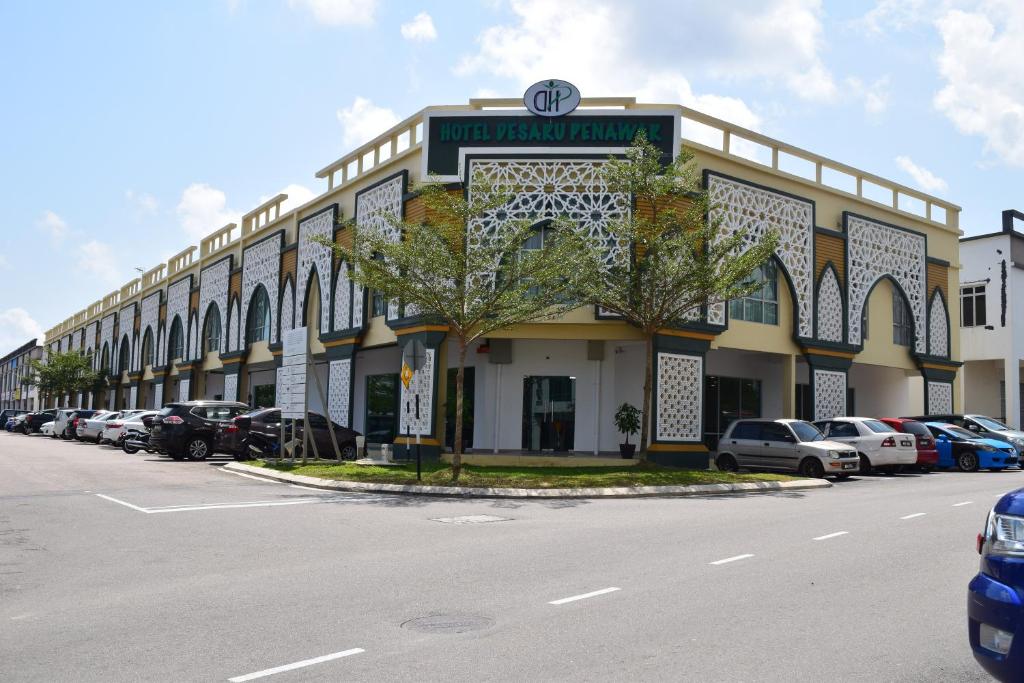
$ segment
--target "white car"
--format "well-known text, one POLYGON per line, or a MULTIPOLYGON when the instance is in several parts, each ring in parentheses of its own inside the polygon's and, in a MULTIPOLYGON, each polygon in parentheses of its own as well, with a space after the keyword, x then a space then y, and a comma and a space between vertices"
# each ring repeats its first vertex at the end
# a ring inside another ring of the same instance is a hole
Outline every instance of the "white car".
POLYGON ((865 474, 870 473, 873 468, 890 475, 894 474, 903 467, 915 465, 917 461, 917 452, 913 434, 898 433, 890 426, 876 419, 861 417, 837 417, 829 420, 822 420, 814 423, 829 440, 841 442, 857 449, 860 459, 860 473, 865 474))
POLYGON ((65 438, 65 434, 68 423, 73 413, 75 413, 77 409, 63 409, 58 411, 55 415, 53 429, 50 436, 54 438, 65 438))
POLYGON ((110 411, 100 411, 88 418, 80 419, 77 424, 76 429, 77 438, 82 441, 93 441, 100 443, 102 431, 107 422, 118 415, 114 412, 110 411))
POLYGON ((119 445, 119 439, 124 430, 124 422, 145 411, 141 409, 133 409, 117 412, 114 417, 109 417, 104 424, 99 439, 99 443, 109 443, 115 445, 119 445))
POLYGON ((54 421, 50 421, 43 424, 40 429, 40 433, 44 435, 48 435, 52 437, 54 434, 54 421))
POLYGON ((130 416, 128 420, 121 421, 122 426, 118 437, 114 442, 116 446, 120 441, 123 448, 123 439, 126 434, 131 433, 141 434, 147 432, 147 427, 143 424, 143 419, 147 417, 151 417, 159 414, 159 411, 142 411, 130 416))

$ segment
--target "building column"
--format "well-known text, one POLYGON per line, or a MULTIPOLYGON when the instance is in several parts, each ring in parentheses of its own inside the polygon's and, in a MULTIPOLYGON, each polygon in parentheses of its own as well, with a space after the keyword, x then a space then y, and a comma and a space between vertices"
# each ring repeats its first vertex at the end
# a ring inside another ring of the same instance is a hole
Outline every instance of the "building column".
POLYGON ((782 392, 783 418, 796 419, 796 362, 797 356, 790 354, 783 357, 782 380, 783 385, 782 392))
POLYGON ((1020 429, 1020 404, 1021 406, 1019 360, 1015 357, 1010 357, 1004 363, 1005 420, 1006 424, 1014 429, 1020 429))
MULTIPOLYGON (((711 343, 707 335, 694 335, 681 331, 655 335, 653 354, 651 411, 651 437, 648 449, 648 459, 653 462, 680 467, 706 469, 710 466, 708 450, 703 441, 705 355, 711 343)), ((637 379, 642 384, 642 376, 637 379)))
POLYGON ((442 409, 446 393, 447 369, 447 328, 439 324, 395 329, 399 345, 403 351, 415 341, 419 341, 425 349, 425 365, 411 378, 409 390, 400 382, 399 419, 399 432, 395 440, 395 457, 411 459, 416 456, 411 446, 416 444, 418 433, 422 459, 438 461, 443 450, 445 413, 442 409), (416 417, 415 396, 419 396, 419 418, 416 417))
POLYGON ((957 406, 954 395, 954 381, 960 364, 955 362, 944 363, 940 364, 933 361, 922 363, 920 368, 924 381, 924 397, 925 415, 957 413, 957 406))
POLYGON ((808 364, 809 385, 812 398, 813 420, 822 420, 847 415, 848 371, 852 364, 852 356, 824 354, 808 348, 804 353, 808 364))
POLYGON ((178 377, 179 382, 178 391, 178 396, 172 397, 171 400, 181 402, 191 400, 192 395, 191 390, 191 381, 192 369, 191 365, 180 365, 178 377))
POLYGON ((327 411, 332 421, 344 427, 352 427, 353 383, 355 368, 355 353, 356 349, 355 340, 350 338, 337 343, 325 342, 326 352, 329 367, 328 376, 328 384, 325 388, 327 407, 327 411))
POLYGON ((239 374, 242 366, 241 359, 241 353, 238 358, 234 358, 222 357, 224 377, 223 400, 228 401, 240 401, 239 397, 240 379, 239 374))

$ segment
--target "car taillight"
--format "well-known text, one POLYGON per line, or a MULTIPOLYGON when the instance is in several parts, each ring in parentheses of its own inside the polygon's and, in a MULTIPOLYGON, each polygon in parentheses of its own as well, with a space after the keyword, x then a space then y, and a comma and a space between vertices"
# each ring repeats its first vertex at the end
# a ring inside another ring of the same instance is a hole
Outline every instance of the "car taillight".
POLYGON ((183 424, 184 420, 178 416, 171 415, 163 418, 162 422, 165 424, 170 424, 174 425, 183 424))
POLYGON ((881 446, 884 447, 895 447, 896 443, 894 437, 888 437, 882 441, 881 446))
POLYGON ((920 447, 928 447, 932 445, 932 439, 925 437, 918 437, 917 444, 920 447))
POLYGON ((229 423, 224 428, 225 433, 235 433, 239 432, 239 428, 237 424, 229 423))
POLYGON ((76 418, 72 420, 72 424, 71 422, 73 428, 76 428, 79 420, 77 419, 79 418, 76 418))
POLYGON ((112 423, 108 423, 108 428, 113 428, 115 429, 120 428, 124 425, 123 424, 118 422, 110 422, 112 423))

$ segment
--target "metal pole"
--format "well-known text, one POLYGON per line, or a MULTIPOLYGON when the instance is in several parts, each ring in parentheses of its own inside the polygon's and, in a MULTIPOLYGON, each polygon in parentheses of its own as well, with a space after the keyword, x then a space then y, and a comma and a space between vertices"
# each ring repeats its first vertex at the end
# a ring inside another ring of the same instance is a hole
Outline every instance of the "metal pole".
POLYGON ((418 392, 415 396, 415 416, 417 423, 416 446, 417 481, 421 480, 421 459, 420 436, 421 430, 418 422, 420 418, 420 405, 419 396, 418 392))

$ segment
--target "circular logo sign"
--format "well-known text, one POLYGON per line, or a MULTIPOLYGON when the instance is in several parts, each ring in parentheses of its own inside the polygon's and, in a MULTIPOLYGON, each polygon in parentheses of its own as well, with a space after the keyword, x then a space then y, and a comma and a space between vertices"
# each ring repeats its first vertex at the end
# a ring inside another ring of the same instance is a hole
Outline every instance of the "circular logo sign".
POLYGON ((581 99, 579 91, 576 87, 566 81, 550 79, 533 84, 525 92, 523 100, 526 107, 529 111, 537 115, 547 117, 558 117, 569 113, 579 106, 581 99))

